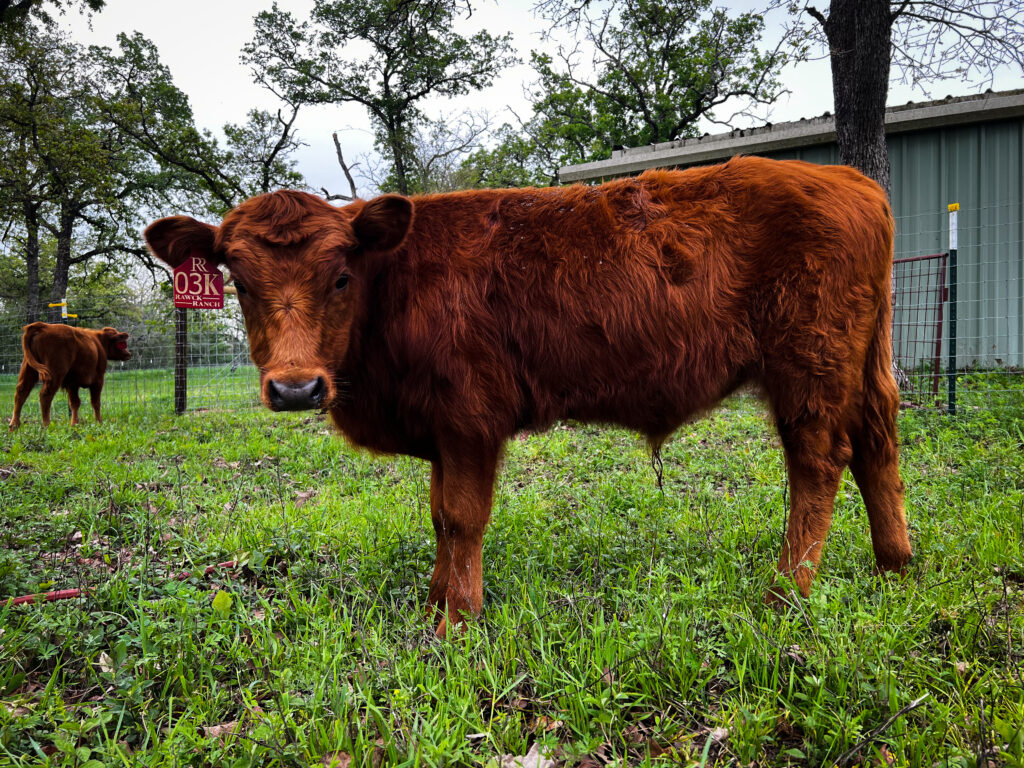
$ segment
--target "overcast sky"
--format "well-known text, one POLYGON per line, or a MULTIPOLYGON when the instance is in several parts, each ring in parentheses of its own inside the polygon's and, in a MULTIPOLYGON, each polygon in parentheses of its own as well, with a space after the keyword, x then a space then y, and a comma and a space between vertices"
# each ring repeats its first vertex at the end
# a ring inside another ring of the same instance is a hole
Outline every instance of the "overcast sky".
MULTIPOLYGON (((255 106, 275 110, 279 104, 273 96, 253 83, 248 68, 238 61, 243 46, 253 38, 252 17, 271 6, 272 0, 178 0, 169 4, 138 0, 107 0, 105 9, 92 17, 91 30, 83 17, 70 13, 62 21, 82 43, 116 46, 117 33, 138 31, 155 43, 177 86, 189 96, 198 124, 220 135, 224 122, 244 123, 246 112, 255 106)), ((347 161, 373 149, 368 119, 358 104, 304 108, 297 121, 298 136, 309 145, 298 152, 299 168, 313 187, 348 192, 334 154, 331 133, 338 130, 347 161)), ((831 81, 827 60, 803 63, 784 72, 784 83, 791 92, 770 109, 772 123, 819 115, 832 109, 831 81)), ((535 0, 479 1, 464 31, 485 28, 493 34, 512 32, 521 59, 528 60, 531 48, 541 47, 540 32, 544 25, 530 12, 535 0)), ((498 125, 511 118, 509 106, 525 118, 531 113, 522 92, 533 71, 524 64, 507 70, 491 89, 456 102, 435 102, 426 109, 433 117, 469 109, 488 109, 498 125)), ((962 82, 948 81, 932 88, 932 98, 977 92, 977 88, 962 82)), ((921 93, 894 83, 889 92, 889 104, 926 100, 921 93)), ((314 0, 278 0, 278 4, 301 19, 307 16, 314 0)), ((998 90, 1024 86, 1024 77, 1008 73, 993 84, 998 90)), ((749 2, 721 3, 731 9, 746 10, 758 4, 749 2)), ((725 129, 710 124, 702 128, 714 134, 725 129)), ((367 195, 370 190, 362 186, 360 194, 367 195)))

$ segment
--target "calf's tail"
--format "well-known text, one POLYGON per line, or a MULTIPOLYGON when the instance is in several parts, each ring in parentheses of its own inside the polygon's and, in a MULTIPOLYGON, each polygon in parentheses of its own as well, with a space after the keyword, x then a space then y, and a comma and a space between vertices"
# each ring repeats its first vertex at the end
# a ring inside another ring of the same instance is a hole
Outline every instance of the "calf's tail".
POLYGON ((886 204, 886 227, 881 227, 877 244, 879 261, 885 264, 884 275, 880 274, 877 288, 880 298, 876 312, 874 332, 868 346, 864 371, 864 416, 860 435, 863 449, 872 452, 879 462, 896 461, 897 444, 896 426, 899 409, 900 395, 893 364, 892 307, 892 293, 894 221, 890 210, 886 204))
POLYGON ((35 354, 32 348, 32 342, 35 337, 45 329, 46 324, 41 322, 35 322, 23 327, 23 332, 22 344, 24 359, 32 368, 36 370, 41 380, 46 380, 51 378, 51 371, 35 354))

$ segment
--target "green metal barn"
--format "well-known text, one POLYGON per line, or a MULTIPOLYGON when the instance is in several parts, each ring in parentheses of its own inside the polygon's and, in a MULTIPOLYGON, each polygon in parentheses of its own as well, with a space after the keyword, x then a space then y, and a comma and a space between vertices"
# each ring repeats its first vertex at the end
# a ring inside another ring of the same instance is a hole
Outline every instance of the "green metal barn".
MULTIPOLYGON (((945 369, 949 359, 949 304, 942 300, 949 288, 949 269, 945 260, 910 259, 948 251, 949 203, 960 203, 957 284, 956 368, 1024 369, 1024 89, 891 107, 887 110, 886 123, 892 172, 892 202, 897 221, 896 257, 897 283, 896 348, 907 368, 945 369)), ((614 151, 610 159, 560 169, 562 182, 593 181, 637 173, 653 167, 685 167, 724 161, 737 154, 754 154, 780 159, 800 159, 817 163, 838 163, 833 117, 828 114, 816 118, 614 151)))

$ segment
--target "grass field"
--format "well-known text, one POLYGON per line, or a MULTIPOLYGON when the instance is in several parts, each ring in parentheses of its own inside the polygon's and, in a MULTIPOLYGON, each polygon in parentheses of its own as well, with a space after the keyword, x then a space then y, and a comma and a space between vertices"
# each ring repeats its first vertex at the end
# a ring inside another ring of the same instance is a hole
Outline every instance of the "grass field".
MULTIPOLYGON (((118 370, 113 368, 106 373, 102 399, 102 413, 114 413, 144 409, 155 414, 174 411, 174 381, 172 369, 136 369, 118 370)), ((257 392, 258 374, 254 365, 243 365, 192 366, 188 372, 188 407, 193 410, 255 407, 259 405, 257 392)), ((10 416, 18 375, 0 375, 0 407, 5 408, 5 422, 10 416)), ((23 419, 38 423, 39 419, 38 385, 24 404, 23 419)), ((68 421, 69 413, 66 396, 60 391, 53 401, 52 418, 57 421, 68 421)), ((92 417, 88 391, 83 389, 79 391, 83 401, 80 417, 87 419, 92 417)))
POLYGON ((965 407, 955 419, 930 411, 906 411, 901 418, 903 469, 915 557, 906 579, 876 577, 861 498, 847 475, 813 596, 784 609, 764 607, 785 522, 785 476, 781 452, 756 399, 741 396, 705 420, 687 426, 666 447, 663 492, 642 439, 618 430, 567 425, 511 443, 485 544, 485 610, 480 620, 446 643, 435 640, 423 606, 433 558, 426 465, 406 458, 374 459, 344 446, 320 416, 213 410, 174 418, 163 409, 110 406, 106 423, 69 428, 63 412, 45 434, 34 420, 14 436, 0 436, 0 597, 85 586, 89 597, 38 605, 0 606, 0 764, 90 766, 391 765, 497 765, 502 755, 524 755, 534 746, 567 765, 644 764, 737 765, 1024 766, 1024 391, 1002 397, 1000 408, 965 407), (242 567, 177 578, 230 559, 242 567))

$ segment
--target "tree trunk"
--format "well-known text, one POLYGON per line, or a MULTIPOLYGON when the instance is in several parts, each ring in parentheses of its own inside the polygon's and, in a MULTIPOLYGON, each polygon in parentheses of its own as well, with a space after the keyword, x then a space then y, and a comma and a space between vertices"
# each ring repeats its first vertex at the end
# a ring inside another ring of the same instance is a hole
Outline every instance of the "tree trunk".
POLYGON ((25 252, 27 292, 25 322, 30 323, 40 320, 39 249, 39 238, 38 203, 26 201, 23 205, 23 212, 26 230, 25 252))
POLYGON ((398 194, 409 195, 409 187, 405 159, 406 138, 403 122, 399 115, 386 120, 382 121, 386 127, 388 142, 393 155, 393 171, 398 194))
MULTIPOLYGON (((57 239, 56 258, 50 303, 57 303, 65 300, 69 279, 72 239, 74 224, 74 214, 69 201, 61 200, 59 223, 57 239)), ((48 307, 48 321, 52 323, 61 322, 61 307, 48 307)))
POLYGON ((402 143, 398 140, 392 140, 392 149, 394 157, 394 172, 397 191, 403 195, 409 195, 409 190, 407 176, 404 159, 402 143))
POLYGON ((831 0, 829 15, 823 26, 829 45, 833 85, 836 132, 841 162, 857 168, 877 182, 890 194, 890 170, 884 124, 890 70, 892 23, 890 0, 831 0))
MULTIPOLYGON (((885 130, 885 116, 892 52, 892 31, 893 19, 889 0, 831 0, 829 15, 823 26, 829 45, 833 87, 836 131, 841 163, 855 167, 877 182, 891 199, 890 167, 885 130)), ((892 371, 901 390, 907 389, 909 381, 893 348, 892 371)), ((895 275, 893 271, 892 289, 893 295, 892 311, 895 318, 895 275)))

